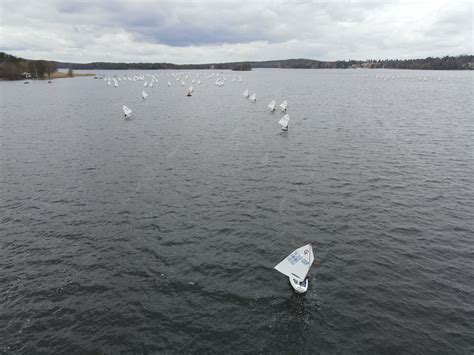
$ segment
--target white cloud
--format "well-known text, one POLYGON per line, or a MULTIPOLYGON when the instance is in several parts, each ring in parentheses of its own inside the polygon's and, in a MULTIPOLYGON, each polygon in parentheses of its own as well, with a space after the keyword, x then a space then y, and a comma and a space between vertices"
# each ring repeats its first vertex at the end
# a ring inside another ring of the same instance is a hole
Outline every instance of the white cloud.
POLYGON ((262 1, 205 1, 189 0, 167 1, 69 1, 45 0, 41 2, 2 0, 0 50, 27 58, 80 62, 101 61, 199 63, 229 61, 304 58, 327 60, 379 58, 412 58, 434 56, 454 55, 473 52, 473 40, 472 23, 473 9, 471 1, 337 1, 332 2, 268 0, 262 1))

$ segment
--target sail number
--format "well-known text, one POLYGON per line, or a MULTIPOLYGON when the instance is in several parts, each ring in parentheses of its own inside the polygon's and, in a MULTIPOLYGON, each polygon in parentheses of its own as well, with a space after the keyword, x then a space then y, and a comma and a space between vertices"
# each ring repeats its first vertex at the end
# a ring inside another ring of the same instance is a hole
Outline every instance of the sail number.
POLYGON ((299 253, 295 252, 293 252, 293 253, 289 255, 287 259, 290 264, 293 265, 300 261, 305 265, 309 265, 309 261, 305 260, 299 253))

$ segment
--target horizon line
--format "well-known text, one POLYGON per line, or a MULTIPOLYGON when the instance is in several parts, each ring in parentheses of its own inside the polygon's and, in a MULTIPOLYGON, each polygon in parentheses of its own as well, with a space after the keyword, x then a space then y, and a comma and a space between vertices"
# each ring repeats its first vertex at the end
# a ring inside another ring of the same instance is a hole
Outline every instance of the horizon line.
POLYGON ((259 60, 252 60, 230 61, 217 62, 195 63, 185 63, 179 64, 171 62, 161 61, 150 62, 132 61, 90 61, 84 62, 68 61, 45 59, 35 59, 19 57, 0 50, 0 54, 2 52, 8 55, 11 55, 21 59, 30 60, 42 60, 60 63, 67 63, 84 65, 86 64, 101 63, 124 64, 167 64, 183 66, 188 65, 203 65, 224 64, 247 63, 272 62, 296 60, 303 60, 319 62, 348 62, 352 61, 359 62, 388 61, 392 60, 401 61, 418 60, 432 58, 458 57, 467 56, 474 56, 474 54, 466 54, 466 53, 455 55, 433 56, 422 57, 406 58, 389 58, 381 59, 383 58, 374 59, 376 58, 360 59, 348 59, 326 60, 307 58, 300 57, 300 58, 273 59, 259 60))

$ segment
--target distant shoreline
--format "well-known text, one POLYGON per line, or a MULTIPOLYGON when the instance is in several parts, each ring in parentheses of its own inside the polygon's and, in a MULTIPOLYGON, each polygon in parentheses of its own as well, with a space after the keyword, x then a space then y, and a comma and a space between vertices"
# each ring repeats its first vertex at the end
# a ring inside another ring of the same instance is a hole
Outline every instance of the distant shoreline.
POLYGON ((359 68, 370 69, 402 69, 425 70, 474 70, 474 55, 459 55, 461 56, 430 57, 419 59, 350 60, 324 61, 302 58, 294 59, 259 61, 251 61, 201 64, 146 63, 106 62, 74 63, 70 62, 53 62, 59 69, 90 70, 161 70, 165 69, 172 70, 178 70, 182 69, 187 70, 224 70, 228 69, 233 70, 240 70, 244 69, 248 70, 260 68, 285 69, 355 69, 359 68))
MULTIPOLYGON (((43 78, 62 78, 71 77, 57 69, 65 69, 69 72, 77 70, 89 70, 94 71, 103 70, 227 70, 248 71, 259 68, 278 69, 394 69, 421 70, 437 70, 441 71, 452 70, 474 70, 474 55, 467 55, 436 57, 429 57, 421 59, 348 60, 324 61, 302 58, 278 60, 233 62, 219 63, 195 64, 151 63, 101 62, 79 63, 38 60, 30 60, 13 56, 0 51, 0 78, 13 80, 32 77, 43 78)), ((72 77, 78 76, 96 76, 92 73, 73 73, 72 77)))

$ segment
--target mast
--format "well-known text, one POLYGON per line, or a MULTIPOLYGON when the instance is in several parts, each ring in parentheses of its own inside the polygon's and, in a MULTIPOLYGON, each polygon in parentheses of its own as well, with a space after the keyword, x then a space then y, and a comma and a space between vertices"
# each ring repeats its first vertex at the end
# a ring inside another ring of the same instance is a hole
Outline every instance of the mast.
MULTIPOLYGON (((307 244, 310 246, 308 256, 308 262, 311 263, 311 255, 313 252, 312 248, 312 244, 310 243, 307 244)), ((310 270, 312 265, 309 266, 311 267, 309 267, 304 279, 306 279, 308 274, 310 270)), ((313 256, 313 261, 314 259, 314 254, 313 256)))

